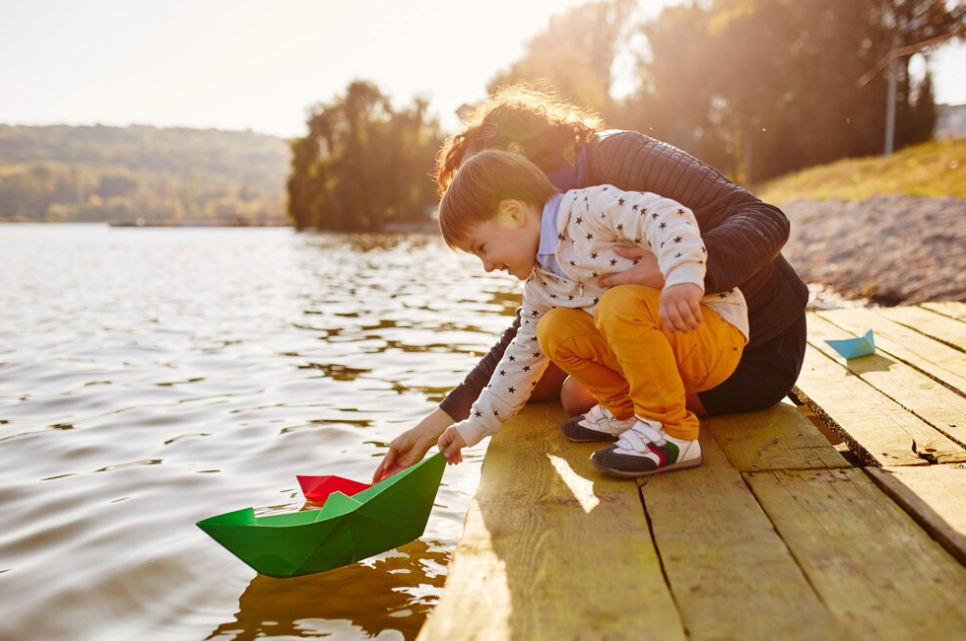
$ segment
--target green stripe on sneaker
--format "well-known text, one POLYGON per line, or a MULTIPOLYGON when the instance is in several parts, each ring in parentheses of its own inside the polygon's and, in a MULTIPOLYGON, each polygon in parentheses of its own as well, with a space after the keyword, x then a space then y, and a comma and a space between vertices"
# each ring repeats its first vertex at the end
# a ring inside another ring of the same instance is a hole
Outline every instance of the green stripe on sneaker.
POLYGON ((670 465, 676 463, 680 454, 678 446, 669 440, 666 440, 664 445, 656 446, 666 453, 666 458, 665 465, 670 465))

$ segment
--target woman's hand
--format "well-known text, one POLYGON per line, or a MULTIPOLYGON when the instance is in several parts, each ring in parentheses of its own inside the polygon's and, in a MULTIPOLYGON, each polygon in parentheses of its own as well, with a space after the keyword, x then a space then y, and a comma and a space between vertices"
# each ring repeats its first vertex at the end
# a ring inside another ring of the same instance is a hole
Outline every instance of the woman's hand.
POLYGON ((635 284, 647 286, 660 290, 664 285, 664 278, 659 268, 656 255, 635 246, 627 246, 619 245, 614 248, 615 253, 622 258, 638 261, 636 265, 622 272, 605 275, 598 279, 599 286, 608 288, 623 284, 635 284))
POLYGON ((664 289, 660 295, 659 311, 661 323, 673 333, 687 333, 698 328, 702 319, 700 307, 700 301, 703 295, 703 288, 692 283, 681 283, 664 289))
POLYGON ((466 442, 457 430, 455 426, 450 426, 439 438, 438 443, 440 450, 444 452, 444 456, 449 464, 453 465, 461 463, 463 459, 461 452, 462 448, 466 447, 466 442))
POLYGON ((427 452, 437 441, 446 429, 455 421, 440 408, 436 408, 417 425, 401 434, 391 441, 388 451, 374 473, 372 483, 377 483, 421 461, 427 452))

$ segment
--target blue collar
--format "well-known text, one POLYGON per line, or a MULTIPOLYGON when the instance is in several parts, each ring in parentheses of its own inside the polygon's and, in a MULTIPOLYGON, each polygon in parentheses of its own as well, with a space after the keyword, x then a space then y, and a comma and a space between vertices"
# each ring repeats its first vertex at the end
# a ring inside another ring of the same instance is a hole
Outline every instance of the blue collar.
POLYGON ((549 199, 543 207, 541 221, 541 229, 538 247, 537 258, 538 264, 545 269, 560 276, 564 276, 556 263, 555 252, 558 242, 558 231, 557 220, 559 209, 563 199, 563 194, 558 193, 549 199))

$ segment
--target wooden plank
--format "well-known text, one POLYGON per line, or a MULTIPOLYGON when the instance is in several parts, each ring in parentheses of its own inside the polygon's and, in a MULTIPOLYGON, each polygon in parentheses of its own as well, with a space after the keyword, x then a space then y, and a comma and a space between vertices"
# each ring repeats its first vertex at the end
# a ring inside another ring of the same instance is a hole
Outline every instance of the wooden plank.
POLYGON ((854 637, 884 640, 962 639, 966 628, 966 571, 900 508, 881 493, 860 469, 821 471, 783 471, 746 474, 745 479, 824 602, 839 620, 850 625, 854 637))
MULTIPOLYGON (((732 639, 747 641, 757 640, 834 639, 847 637, 816 594, 737 471, 732 468, 712 437, 704 429, 701 438, 704 461, 700 468, 650 477, 641 484, 644 504, 670 585, 692 641, 732 639)), ((638 631, 640 640, 649 638, 649 628, 638 631)))
POLYGON ((890 496, 954 556, 962 563, 966 565, 966 465, 935 465, 924 468, 868 468, 866 471, 879 487, 890 496))
POLYGON ((895 307, 876 310, 886 317, 942 342, 946 343, 962 351, 966 351, 966 323, 947 317, 929 310, 918 307, 895 307))
POLYGON ((931 302, 921 304, 921 307, 962 321, 966 321, 966 303, 962 302, 951 302, 945 301, 943 302, 931 302))
POLYGON ((823 318, 857 335, 863 334, 870 329, 874 331, 877 351, 881 351, 913 366, 947 385, 956 389, 961 393, 966 394, 966 355, 955 349, 890 320, 874 309, 854 308, 817 313, 823 318))
POLYGON ((927 465, 929 461, 915 452, 917 447, 930 447, 938 451, 939 439, 946 439, 930 426, 847 371, 843 361, 837 363, 809 344, 801 373, 797 383, 796 392, 818 416, 848 443, 850 449, 865 462, 882 466, 927 465))
POLYGON ((953 442, 938 438, 932 445, 917 441, 917 450, 920 456, 930 457, 935 455, 937 463, 951 460, 963 460, 966 456, 966 399, 906 365, 878 352, 868 356, 847 361, 841 358, 824 341, 851 338, 852 334, 819 317, 812 316, 809 325, 809 337, 814 346, 828 356, 839 360, 849 371, 929 424, 953 442))
POLYGON ((774 469, 829 469, 851 467, 848 463, 815 426, 794 404, 786 400, 763 411, 706 418, 701 421, 702 430, 706 430, 713 436, 732 466, 741 471, 758 471, 774 469))
POLYGON ((629 639, 651 638, 683 641, 686 636, 655 551, 635 483, 602 477, 589 462, 589 455, 601 445, 576 445, 564 440, 558 429, 564 414, 556 404, 534 404, 505 426, 489 445, 478 492, 467 514, 464 534, 451 561, 444 594, 417 638, 421 641, 468 639, 629 639))

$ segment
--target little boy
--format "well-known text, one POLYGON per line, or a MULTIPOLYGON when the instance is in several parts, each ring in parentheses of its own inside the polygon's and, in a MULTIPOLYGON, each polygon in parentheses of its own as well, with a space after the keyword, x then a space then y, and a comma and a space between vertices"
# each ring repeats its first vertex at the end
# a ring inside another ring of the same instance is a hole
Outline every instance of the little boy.
POLYGON ((571 418, 562 425, 564 435, 574 441, 616 441, 613 445, 595 452, 591 460, 602 472, 628 478, 701 465, 697 417, 686 408, 685 392, 712 388, 726 379, 736 368, 749 333, 745 299, 738 290, 703 297, 706 251, 692 212, 678 203, 648 192, 624 192, 606 184, 559 194, 539 168, 519 154, 490 150, 473 155, 458 171, 439 205, 439 227, 447 245, 479 256, 487 273, 499 268, 525 282, 520 330, 466 419, 447 429, 438 441, 450 464, 462 461, 460 450, 494 433, 522 408, 550 360, 582 383, 600 403, 583 416, 571 418), (607 290, 596 284, 599 276, 629 267, 633 262, 615 255, 614 246, 631 243, 655 254, 665 282, 662 290, 627 284, 607 290))

